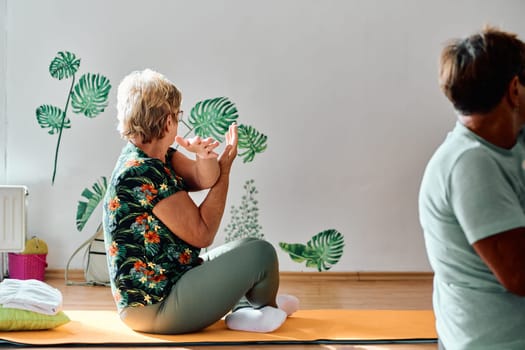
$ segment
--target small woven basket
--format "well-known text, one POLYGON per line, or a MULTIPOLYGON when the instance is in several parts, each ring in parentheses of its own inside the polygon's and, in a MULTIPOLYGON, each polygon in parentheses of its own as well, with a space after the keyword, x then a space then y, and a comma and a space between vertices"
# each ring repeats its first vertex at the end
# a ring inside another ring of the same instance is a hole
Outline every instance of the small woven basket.
POLYGON ((47 254, 26 254, 8 253, 8 262, 9 278, 25 280, 30 279, 36 279, 44 282, 45 273, 45 269, 47 266, 46 257, 47 259, 47 254))

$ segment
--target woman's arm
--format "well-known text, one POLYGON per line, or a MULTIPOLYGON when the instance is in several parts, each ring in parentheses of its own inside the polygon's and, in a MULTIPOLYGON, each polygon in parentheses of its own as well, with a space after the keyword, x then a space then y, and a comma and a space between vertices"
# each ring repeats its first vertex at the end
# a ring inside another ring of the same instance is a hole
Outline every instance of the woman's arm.
POLYGON ((521 227, 493 235, 478 241, 473 244, 473 248, 487 265, 504 287, 510 292, 520 296, 525 296, 525 228, 521 227))
POLYGON ((212 186, 203 202, 198 208, 186 191, 180 191, 162 200, 155 205, 153 212, 173 233, 186 242, 196 247, 203 248, 212 244, 220 224, 224 212, 229 184, 229 177, 232 163, 237 154, 237 125, 231 125, 226 137, 227 144, 217 163, 218 165, 220 174, 216 183, 212 186))
POLYGON ((187 157, 181 152, 174 152, 171 160, 171 164, 178 175, 184 179, 189 191, 198 191, 210 188, 217 182, 220 172, 218 161, 218 155, 214 150, 220 143, 210 138, 202 140, 199 136, 188 140, 178 136, 176 138, 177 143, 188 151, 196 154, 196 159, 192 160, 187 157))

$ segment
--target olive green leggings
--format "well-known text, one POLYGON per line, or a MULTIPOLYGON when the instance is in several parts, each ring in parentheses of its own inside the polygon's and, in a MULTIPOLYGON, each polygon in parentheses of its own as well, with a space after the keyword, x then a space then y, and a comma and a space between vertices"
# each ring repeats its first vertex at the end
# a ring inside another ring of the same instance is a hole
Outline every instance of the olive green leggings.
POLYGON ((225 244, 203 255, 204 263, 186 272, 174 286, 166 299, 160 303, 143 307, 129 307, 122 310, 120 316, 124 323, 134 330, 151 333, 170 334, 178 334, 198 331, 216 322, 230 311, 242 307, 250 306, 257 308, 269 305, 276 306, 275 300, 279 285, 279 272, 277 256, 274 247, 266 241, 252 238, 247 238, 225 244))

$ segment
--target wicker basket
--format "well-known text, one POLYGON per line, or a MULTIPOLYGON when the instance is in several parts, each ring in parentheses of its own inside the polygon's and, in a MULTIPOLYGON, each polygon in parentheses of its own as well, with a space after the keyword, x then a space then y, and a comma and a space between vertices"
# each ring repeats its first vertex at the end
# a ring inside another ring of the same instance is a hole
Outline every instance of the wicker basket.
POLYGON ((9 278, 25 280, 30 279, 36 279, 44 282, 45 273, 45 269, 47 266, 46 258, 48 254, 26 254, 8 253, 8 264, 9 278))

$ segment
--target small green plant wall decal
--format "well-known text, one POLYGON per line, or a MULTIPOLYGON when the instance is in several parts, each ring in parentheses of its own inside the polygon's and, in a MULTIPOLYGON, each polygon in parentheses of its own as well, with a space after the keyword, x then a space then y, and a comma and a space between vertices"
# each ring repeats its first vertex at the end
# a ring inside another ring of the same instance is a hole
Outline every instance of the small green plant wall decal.
POLYGON ((85 198, 88 201, 79 201, 77 207, 76 222, 76 226, 78 231, 82 231, 85 225, 90 217, 104 197, 107 189, 107 181, 106 177, 102 176, 98 181, 94 183, 91 189, 85 188, 82 193, 81 196, 85 198))
POLYGON ((306 245, 302 244, 286 243, 280 242, 279 245, 282 250, 289 254, 292 260, 299 263, 306 262, 306 267, 311 268, 316 268, 320 272, 324 270, 329 270, 333 265, 337 264, 343 253, 344 243, 343 235, 335 229, 329 229, 316 234, 306 245))
POLYGON ((259 211, 258 206, 258 202, 255 198, 255 196, 258 192, 254 184, 254 180, 252 179, 246 181, 243 187, 245 191, 240 205, 238 208, 232 205, 231 210, 231 222, 226 226, 225 231, 226 235, 225 242, 228 242, 248 237, 252 237, 260 239, 264 239, 264 235, 262 232, 262 227, 258 221, 259 211))
MULTIPOLYGON (((212 137, 220 142, 224 142, 224 135, 232 123, 237 122, 238 116, 238 112, 235 104, 226 97, 217 97, 197 102, 191 110, 190 115, 187 121, 183 119, 181 122, 188 130, 184 136, 186 138, 193 134, 203 138, 212 137)), ((265 151, 267 147, 267 136, 259 132, 253 127, 248 125, 240 124, 238 128, 239 138, 238 142, 239 154, 244 163, 252 162, 257 154, 265 151)), ((83 190, 82 195, 87 201, 79 201, 77 207, 76 221, 78 230, 81 231, 95 209, 101 201, 105 193, 107 185, 106 178, 102 176, 99 181, 94 183, 91 190, 87 188, 83 190)), ((250 220, 255 220, 249 225, 243 224, 243 229, 247 229, 251 225, 257 225, 257 216, 253 217, 255 213, 251 212, 250 220)), ((251 186, 255 189, 253 182, 245 187, 247 191, 251 191, 251 186)), ((241 206, 239 215, 243 215, 243 210, 241 206)), ((255 226, 249 229, 253 232, 255 226)), ((253 197, 256 192, 249 194, 253 197)))
POLYGON ((63 109, 49 104, 40 105, 36 110, 36 117, 41 128, 49 128, 48 133, 52 135, 58 133, 57 143, 55 152, 54 165, 52 177, 52 184, 54 184, 57 167, 59 150, 62 136, 63 129, 67 129, 71 127, 71 122, 67 115, 70 102, 74 113, 82 114, 89 118, 93 118, 103 112, 107 106, 108 102, 108 95, 111 88, 110 82, 104 75, 88 73, 82 75, 75 85, 76 74, 80 66, 80 58, 77 58, 75 54, 67 51, 62 51, 57 53, 56 57, 52 60, 49 67, 49 71, 52 77, 60 80, 71 78, 71 82, 65 105, 63 109))

